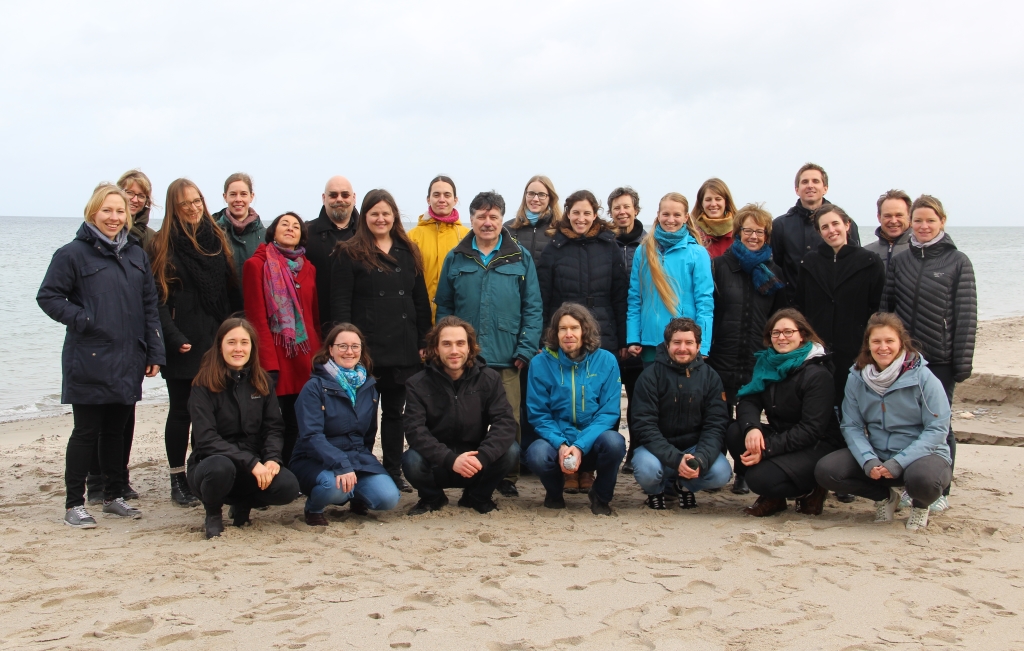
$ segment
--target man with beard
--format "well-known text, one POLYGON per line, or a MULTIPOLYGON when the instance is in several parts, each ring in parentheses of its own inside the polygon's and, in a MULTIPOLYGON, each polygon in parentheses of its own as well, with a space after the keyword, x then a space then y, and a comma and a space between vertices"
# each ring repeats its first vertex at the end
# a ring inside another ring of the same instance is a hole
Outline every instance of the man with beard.
POLYGON ((321 335, 326 334, 333 322, 330 312, 330 295, 331 265, 334 248, 339 242, 346 241, 354 235, 359 217, 358 211, 355 207, 356 195, 348 179, 342 176, 335 176, 328 180, 322 198, 323 205, 317 218, 307 224, 308 234, 305 256, 314 265, 316 272, 316 283, 322 324, 317 324, 322 328, 321 335))

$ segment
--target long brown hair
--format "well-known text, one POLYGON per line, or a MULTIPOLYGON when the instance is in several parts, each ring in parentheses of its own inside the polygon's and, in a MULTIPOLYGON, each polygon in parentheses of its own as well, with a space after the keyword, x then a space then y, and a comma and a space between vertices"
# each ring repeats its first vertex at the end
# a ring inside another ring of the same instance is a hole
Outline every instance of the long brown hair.
POLYGON ((696 196, 695 205, 691 214, 691 220, 698 220, 705 215, 703 207, 703 200, 708 191, 712 192, 721 196, 725 199, 724 217, 735 217, 737 209, 730 191, 725 182, 717 178, 710 178, 701 185, 696 196))
POLYGON ((342 332, 349 332, 357 335, 359 339, 361 347, 361 354, 358 363, 362 365, 366 370, 368 374, 372 373, 372 361, 364 335, 358 327, 350 323, 344 322, 336 325, 330 330, 324 339, 321 346, 312 359, 312 363, 323 365, 332 359, 331 351, 331 347, 342 332))
POLYGON ((453 327, 459 327, 464 328, 467 334, 467 341, 469 349, 469 354, 464 368, 472 367, 481 350, 477 340, 477 336, 475 330, 470 323, 454 315, 449 315, 439 320, 426 335, 426 361, 437 366, 444 367, 438 351, 442 329, 453 327))
POLYGON ((574 204, 585 201, 590 204, 595 216, 594 224, 590 227, 592 232, 597 225, 596 232, 613 229, 613 225, 601 218, 602 208, 600 202, 590 190, 578 190, 566 198, 561 216, 552 220, 550 225, 546 231, 547 235, 551 236, 564 226, 567 230, 572 231, 572 227, 569 221, 569 214, 574 204))
POLYGON ((809 341, 816 343, 824 347, 824 343, 814 330, 806 318, 799 310, 792 308, 784 308, 775 312, 768 320, 763 331, 763 345, 766 347, 772 347, 771 333, 778 321, 785 319, 789 319, 793 321, 801 335, 804 344, 809 341))
POLYGON ((192 386, 203 387, 215 393, 224 391, 227 379, 231 376, 231 370, 224 360, 221 348, 224 339, 231 330, 241 327, 249 335, 251 342, 251 354, 245 368, 250 369, 250 382, 259 395, 264 396, 269 395, 271 386, 269 374, 260 366, 258 339, 256 331, 248 321, 242 318, 233 317, 225 320, 218 329, 212 347, 203 354, 199 370, 192 382, 192 386))
POLYGON ((548 208, 542 216, 550 214, 553 222, 561 219, 562 211, 559 205, 559 198, 551 180, 546 175, 535 175, 528 180, 524 188, 521 204, 510 227, 510 228, 515 229, 529 225, 529 221, 526 215, 527 204, 526 203, 526 194, 531 183, 538 182, 544 185, 549 196, 549 201, 548 208))
POLYGON ((870 351, 870 338, 873 331, 879 328, 886 327, 892 328, 896 332, 900 342, 900 350, 906 352, 908 356, 919 352, 913 343, 910 334, 899 317, 892 313, 879 312, 874 314, 870 317, 865 330, 862 346, 854 365, 856 370, 860 370, 872 363, 876 369, 880 370, 870 351))
POLYGON ((552 315, 549 326, 544 335, 544 345, 554 351, 561 349, 558 334, 559 323, 562 317, 570 316, 581 324, 581 347, 588 352, 593 352, 601 347, 601 336, 600 327, 596 320, 588 309, 579 303, 565 302, 552 315))
POLYGON ((338 243, 335 250, 346 254, 354 261, 372 268, 381 268, 387 273, 393 271, 384 263, 384 259, 396 264, 396 259, 389 254, 384 254, 377 245, 375 238, 367 225, 368 211, 381 202, 387 203, 393 212, 394 219, 390 234, 392 240, 403 243, 411 252, 415 261, 415 271, 417 275, 423 275, 423 266, 422 257, 418 247, 408 236, 401 221, 401 216, 394 198, 386 189, 373 189, 365 195, 361 205, 355 233, 350 240, 338 243))
POLYGON ((172 182, 167 188, 165 216, 160 229, 152 240, 151 263, 158 292, 162 301, 166 301, 170 292, 170 284, 178 280, 174 275, 174 268, 171 262, 171 239, 174 232, 183 232, 192 244, 201 254, 209 256, 224 255, 227 260, 227 269, 234 276, 234 267, 231 249, 224 233, 212 218, 202 193, 196 184, 186 178, 179 178, 172 182), (195 189, 203 203, 203 213, 200 221, 208 221, 220 243, 220 251, 204 251, 197 241, 195 235, 199 224, 190 224, 178 214, 178 204, 183 198, 185 189, 190 187, 195 189))

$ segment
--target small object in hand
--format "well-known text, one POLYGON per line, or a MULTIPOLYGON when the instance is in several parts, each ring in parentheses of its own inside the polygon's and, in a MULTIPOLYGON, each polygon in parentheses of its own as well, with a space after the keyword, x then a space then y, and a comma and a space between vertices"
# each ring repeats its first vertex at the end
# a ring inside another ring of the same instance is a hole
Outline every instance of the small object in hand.
POLYGON ((692 469, 696 470, 700 467, 698 459, 694 457, 692 457, 686 460, 686 465, 692 469))
POLYGON ((571 455, 567 455, 563 461, 563 469, 572 471, 575 470, 577 466, 577 462, 575 456, 571 455))

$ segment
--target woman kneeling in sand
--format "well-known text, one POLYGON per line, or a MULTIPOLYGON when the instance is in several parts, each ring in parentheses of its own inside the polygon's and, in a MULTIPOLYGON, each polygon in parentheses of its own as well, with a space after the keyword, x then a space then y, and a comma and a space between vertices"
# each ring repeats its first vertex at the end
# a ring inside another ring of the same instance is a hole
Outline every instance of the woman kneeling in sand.
POLYGON ((364 516, 369 510, 391 510, 398 504, 400 493, 394 481, 371 451, 377 432, 377 407, 380 395, 371 376, 372 364, 362 332, 351 323, 343 323, 332 328, 313 360, 313 374, 300 393, 296 405, 299 435, 290 466, 298 477, 303 492, 308 496, 304 510, 305 522, 312 526, 324 526, 328 524, 323 512, 328 505, 349 503, 353 512, 364 516))
POLYGON ((187 465, 187 482, 206 509, 205 531, 208 539, 223 533, 222 504, 233 505, 229 513, 235 526, 247 525, 252 507, 288 504, 299 495, 298 479, 282 464, 284 422, 268 373, 260 367, 256 332, 247 320, 229 317, 218 329, 213 346, 204 355, 194 381, 188 405, 192 424, 192 452, 187 465))
POLYGON ((902 498, 896 487, 904 486, 912 501, 912 509, 905 528, 915 531, 928 525, 929 507, 950 484, 952 475, 950 452, 946 439, 949 430, 950 408, 943 385, 927 367, 927 363, 913 346, 908 332, 895 314, 877 313, 869 319, 860 354, 851 370, 843 404, 842 432, 849 448, 825 456, 817 465, 815 475, 819 483, 826 488, 875 500, 876 522, 891 522, 902 498))

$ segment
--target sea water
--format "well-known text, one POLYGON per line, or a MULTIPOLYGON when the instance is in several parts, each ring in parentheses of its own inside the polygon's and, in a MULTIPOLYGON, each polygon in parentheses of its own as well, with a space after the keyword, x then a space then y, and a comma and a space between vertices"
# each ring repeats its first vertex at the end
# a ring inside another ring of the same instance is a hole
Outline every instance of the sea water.
MULTIPOLYGON (((82 221, 75 218, 44 218, 0 217, 0 226, 6 239, 0 242, 0 422, 51 415, 67 412, 70 406, 60 404, 61 374, 61 352, 66 328, 46 316, 34 301, 36 293, 55 250, 73 239, 82 221)), ((949 232, 959 248, 971 258, 977 276, 979 299, 979 317, 984 320, 1024 314, 1024 228, 964 228, 950 227, 949 232)), ((144 380, 142 403, 167 402, 164 381, 159 377, 144 380)), ((870 234, 874 226, 861 229, 870 234)))

